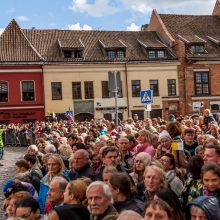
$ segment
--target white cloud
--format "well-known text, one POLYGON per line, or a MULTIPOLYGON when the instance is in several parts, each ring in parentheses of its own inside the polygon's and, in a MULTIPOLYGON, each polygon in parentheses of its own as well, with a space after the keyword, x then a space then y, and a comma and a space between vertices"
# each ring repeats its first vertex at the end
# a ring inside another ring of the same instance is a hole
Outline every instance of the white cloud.
POLYGON ((175 13, 194 14, 211 14, 212 11, 215 4, 216 0, 183 0, 179 1, 175 0, 135 0, 121 0, 125 7, 133 11, 145 14, 152 11, 152 9, 155 9, 160 12, 160 11, 170 13, 175 13))
POLYGON ((130 26, 127 27, 127 31, 140 31, 141 30, 141 26, 136 25, 135 23, 131 23, 130 26))
POLYGON ((88 3, 88 0, 73 0, 71 6, 69 6, 69 9, 75 12, 75 11, 83 13, 86 13, 91 16, 97 17, 101 17, 107 15, 116 13, 119 9, 116 7, 110 5, 111 0, 95 0, 94 3, 95 4, 88 3))
POLYGON ((17 20, 22 21, 28 21, 30 19, 26 16, 19 16, 18 15, 17 20))
POLYGON ((0 35, 3 33, 4 29, 5 28, 0 28, 0 35))
POLYGON ((77 24, 66 25, 66 27, 70 30, 92 30, 92 27, 86 24, 84 24, 81 28, 80 23, 75 23, 77 24))

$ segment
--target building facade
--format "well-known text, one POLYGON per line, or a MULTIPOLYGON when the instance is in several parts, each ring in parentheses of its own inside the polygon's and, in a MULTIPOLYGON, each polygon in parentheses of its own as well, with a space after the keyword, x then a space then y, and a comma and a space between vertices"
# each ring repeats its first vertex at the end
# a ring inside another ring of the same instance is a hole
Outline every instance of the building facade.
POLYGON ((44 120, 44 100, 43 77, 42 58, 27 39, 20 28, 14 20, 7 26, 4 32, 0 37, 0 122, 3 123, 12 122, 16 123, 40 120, 44 120))
POLYGON ((180 94, 179 101, 181 106, 180 114, 184 115, 186 114, 201 113, 204 108, 209 108, 216 113, 220 113, 220 80, 219 76, 220 66, 220 1, 218 0, 217 1, 212 15, 188 15, 166 14, 158 14, 156 10, 153 10, 150 22, 148 26, 143 28, 146 31, 157 31, 158 35, 162 38, 164 42, 172 47, 176 54, 180 62, 178 69, 179 93, 180 94))
POLYGON ((74 114, 75 120, 89 120, 93 118, 97 119, 105 117, 110 120, 115 119, 115 98, 111 96, 112 92, 109 86, 109 74, 115 72, 119 74, 117 104, 120 119, 126 119, 134 114, 138 114, 141 119, 147 116, 155 117, 167 115, 170 111, 174 110, 179 111, 179 99, 177 71, 177 67, 179 63, 176 56, 170 47, 161 40, 155 31, 150 32, 138 31, 140 32, 118 31, 86 31, 52 30, 21 29, 14 19, 4 31, 0 38, 0 48, 1 52, 0 61, 0 72, 1 76, 0 81, 0 98, 2 114, 2 120, 7 120, 13 122, 18 122, 36 120, 41 120, 46 116, 50 116, 55 114, 60 118, 65 118, 66 111, 71 110, 74 114), (153 90, 153 96, 152 111, 147 115, 145 111, 145 106, 141 104, 140 95, 140 91, 149 89, 153 90), (11 111, 10 115, 6 116, 9 110, 11 111))

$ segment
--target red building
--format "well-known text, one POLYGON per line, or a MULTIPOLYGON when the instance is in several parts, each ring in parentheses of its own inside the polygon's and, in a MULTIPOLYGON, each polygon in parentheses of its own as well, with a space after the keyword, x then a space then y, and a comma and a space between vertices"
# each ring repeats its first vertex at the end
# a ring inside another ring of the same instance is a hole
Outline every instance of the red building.
POLYGON ((44 104, 43 71, 42 66, 44 59, 26 37, 16 22, 13 20, 7 27, 0 37, 0 122, 9 122, 18 123, 18 122, 42 120, 44 119, 44 104))
MULTIPOLYGON (((173 103, 174 109, 170 108, 170 103, 163 102, 164 109, 166 109, 173 112, 169 112, 177 115, 181 114, 183 115, 187 114, 200 113, 206 108, 210 108, 212 112, 220 115, 220 79, 219 75, 220 69, 220 0, 217 0, 212 15, 189 15, 167 14, 158 14, 156 10, 153 10, 149 25, 143 26, 143 30, 148 31, 156 31, 166 44, 170 45, 175 52, 180 63, 178 66, 179 94, 180 94, 179 103, 173 103)), ((165 116, 169 114, 164 113, 165 116)))

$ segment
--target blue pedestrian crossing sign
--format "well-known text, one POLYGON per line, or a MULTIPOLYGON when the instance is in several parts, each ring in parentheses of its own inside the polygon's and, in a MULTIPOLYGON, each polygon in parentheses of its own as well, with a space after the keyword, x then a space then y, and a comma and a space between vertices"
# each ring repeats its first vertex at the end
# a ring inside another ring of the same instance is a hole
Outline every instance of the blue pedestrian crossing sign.
POLYGON ((146 91, 141 91, 140 95, 141 101, 141 103, 145 104, 149 104, 153 103, 153 91, 151 90, 144 90, 146 91))
POLYGON ((73 111, 71 110, 67 110, 66 112, 66 116, 69 117, 69 116, 73 116, 73 111))

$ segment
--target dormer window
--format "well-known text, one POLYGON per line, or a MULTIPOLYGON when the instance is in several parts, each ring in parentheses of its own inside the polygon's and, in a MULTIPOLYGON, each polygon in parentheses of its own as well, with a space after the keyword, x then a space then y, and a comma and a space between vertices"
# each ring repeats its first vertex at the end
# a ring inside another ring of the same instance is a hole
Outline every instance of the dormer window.
POLYGON ((80 50, 65 50, 63 51, 64 57, 65 58, 82 58, 82 51, 80 50))
POLYGON ((110 59, 121 58, 125 58, 125 51, 121 50, 108 50, 107 53, 107 57, 110 59))
POLYGON ((196 53, 204 53, 205 52, 205 48, 204 45, 192 45, 190 46, 191 52, 195 54, 196 53))
POLYGON ((148 53, 148 57, 151 58, 164 58, 166 53, 165 54, 165 50, 152 49, 147 51, 148 53))

